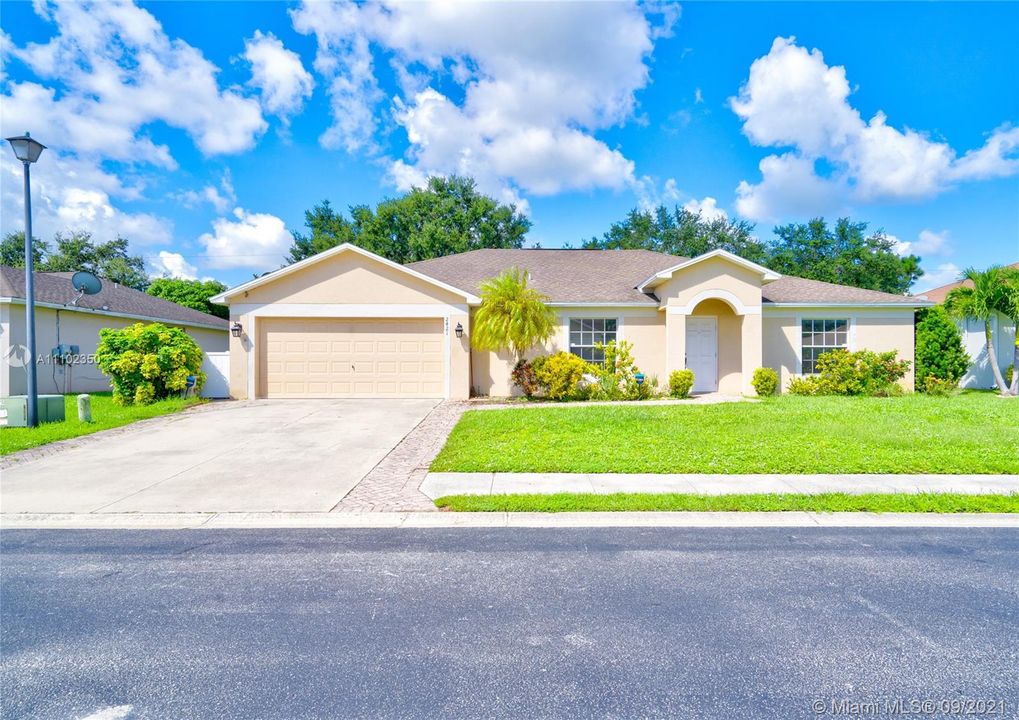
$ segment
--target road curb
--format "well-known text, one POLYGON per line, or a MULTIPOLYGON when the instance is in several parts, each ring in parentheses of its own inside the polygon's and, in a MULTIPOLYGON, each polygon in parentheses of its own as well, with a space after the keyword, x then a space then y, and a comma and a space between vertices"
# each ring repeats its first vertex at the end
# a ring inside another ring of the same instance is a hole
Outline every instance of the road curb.
POLYGON ((102 513, 80 514, 0 514, 0 529, 202 529, 287 528, 472 528, 691 527, 912 527, 957 528, 971 527, 1019 529, 1019 514, 843 513, 779 512, 604 512, 547 513, 362 512, 358 513, 102 513))

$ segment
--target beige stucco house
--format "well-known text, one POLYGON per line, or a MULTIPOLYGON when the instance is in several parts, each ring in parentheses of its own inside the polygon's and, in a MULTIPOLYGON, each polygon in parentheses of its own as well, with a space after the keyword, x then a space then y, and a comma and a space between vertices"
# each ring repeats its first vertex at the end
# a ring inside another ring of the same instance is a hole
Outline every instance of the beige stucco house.
MULTIPOLYGON (((818 354, 834 347, 897 351, 901 359, 914 360, 914 308, 928 304, 925 300, 785 276, 721 250, 690 259, 642 250, 483 249, 402 266, 347 243, 234 288, 212 299, 228 305, 240 336, 231 338, 230 395, 241 398, 348 397, 410 397, 465 398, 472 394, 502 396, 513 393, 510 375, 514 360, 510 354, 470 350, 471 321, 482 282, 513 266, 528 271, 531 285, 548 296, 559 317, 559 331, 538 353, 565 350, 594 361, 601 359, 597 345, 614 339, 630 341, 639 368, 665 383, 671 370, 690 367, 696 375, 695 391, 753 394, 750 378, 757 367, 775 367, 785 388, 790 378, 811 371, 818 354)), ((903 383, 912 389, 912 374, 903 383)))
MULTIPOLYGON (((124 327, 139 322, 158 322, 182 328, 191 335, 207 354, 228 350, 228 321, 105 280, 99 294, 80 297, 71 284, 71 272, 36 272, 34 276, 36 343, 37 356, 43 356, 37 364, 38 392, 45 394, 56 394, 105 391, 110 389, 108 378, 101 373, 94 361, 100 329, 124 327), (76 352, 62 359, 54 358, 52 351, 60 345, 75 346, 76 352)), ((25 270, 0 265, 0 397, 25 394, 27 385, 25 315, 25 270)))

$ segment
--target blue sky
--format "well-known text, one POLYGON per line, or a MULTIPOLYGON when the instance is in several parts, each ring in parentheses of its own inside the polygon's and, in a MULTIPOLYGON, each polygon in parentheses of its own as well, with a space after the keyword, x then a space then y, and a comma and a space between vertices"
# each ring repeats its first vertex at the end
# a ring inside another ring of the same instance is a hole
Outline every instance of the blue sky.
MULTIPOLYGON (((754 221, 762 238, 777 224, 846 214, 883 229, 925 260, 920 289, 952 280, 960 267, 1019 261, 1019 43, 1019 4, 717 3, 641 6, 608 3, 451 5, 237 2, 47 4, 3 1, 0 12, 3 67, 0 125, 5 136, 29 130, 50 148, 34 169, 36 235, 83 227, 103 238, 122 233, 155 273, 214 278, 233 284, 279 265, 291 230, 302 228, 304 210, 327 197, 338 207, 378 201, 438 173, 459 172, 475 176, 484 191, 525 208, 534 222, 529 241, 552 247, 599 235, 634 206, 663 202, 754 221)), ((20 170, 7 152, 2 160, 2 232, 20 229, 20 170)))

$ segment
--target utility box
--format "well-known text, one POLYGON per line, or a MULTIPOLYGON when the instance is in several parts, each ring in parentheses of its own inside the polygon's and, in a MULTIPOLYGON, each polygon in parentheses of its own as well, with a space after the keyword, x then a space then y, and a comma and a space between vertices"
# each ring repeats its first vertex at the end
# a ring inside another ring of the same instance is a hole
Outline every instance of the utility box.
MULTIPOLYGON (((28 415, 28 399, 26 395, 15 396, 0 398, 0 423, 4 424, 9 427, 26 427, 28 415)), ((38 395, 37 411, 39 423, 54 422, 61 422, 65 420, 65 404, 63 395, 38 395)))

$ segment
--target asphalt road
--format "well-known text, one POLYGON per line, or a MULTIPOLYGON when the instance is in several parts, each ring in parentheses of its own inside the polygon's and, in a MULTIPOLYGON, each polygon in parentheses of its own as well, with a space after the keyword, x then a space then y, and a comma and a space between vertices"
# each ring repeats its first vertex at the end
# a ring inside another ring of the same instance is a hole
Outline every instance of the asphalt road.
MULTIPOLYGON (((553 529, 105 531, 4 531, 0 536, 0 710, 3 718, 181 719, 186 718, 715 718, 892 717, 893 702, 1005 701, 1004 713, 976 717, 1019 717, 1019 534, 1013 530, 766 529, 553 529), (875 702, 856 711, 841 702, 875 702)), ((921 711, 913 717, 963 717, 954 706, 904 705, 921 711)))

